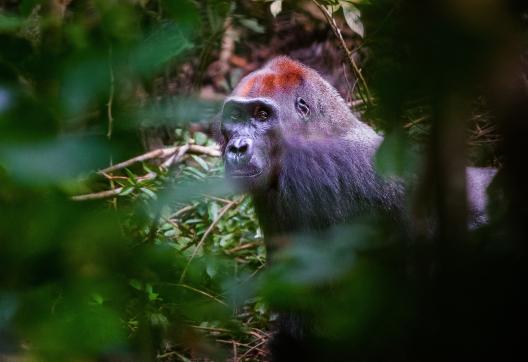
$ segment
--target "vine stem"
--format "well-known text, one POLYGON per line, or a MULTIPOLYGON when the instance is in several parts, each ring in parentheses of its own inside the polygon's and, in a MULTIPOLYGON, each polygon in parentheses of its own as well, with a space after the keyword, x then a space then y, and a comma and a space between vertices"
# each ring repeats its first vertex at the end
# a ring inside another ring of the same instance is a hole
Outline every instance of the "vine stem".
POLYGON ((311 0, 320 10, 323 14, 327 20, 332 30, 339 41, 341 46, 345 52, 348 60, 352 68, 354 73, 359 80, 366 92, 366 97, 362 92, 358 92, 360 96, 365 103, 370 104, 371 96, 367 83, 363 75, 361 70, 356 63, 353 57, 353 53, 349 50, 343 37, 340 29, 332 15, 327 8, 322 5, 316 0, 311 0))

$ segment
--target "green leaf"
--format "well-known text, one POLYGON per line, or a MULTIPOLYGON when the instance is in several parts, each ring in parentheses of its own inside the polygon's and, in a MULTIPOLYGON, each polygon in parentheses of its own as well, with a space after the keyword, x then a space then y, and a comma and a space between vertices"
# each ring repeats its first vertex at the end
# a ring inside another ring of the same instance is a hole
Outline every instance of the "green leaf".
POLYGON ((218 203, 214 202, 211 202, 208 206, 208 216, 211 221, 216 220, 217 216, 218 216, 219 208, 218 203))
POLYGON ((0 32, 13 32, 19 29, 22 25, 24 21, 22 18, 11 16, 7 16, 0 14, 0 32))
POLYGON ((134 191, 134 188, 132 187, 126 187, 118 194, 121 196, 126 196, 130 194, 134 191))
POLYGON ((92 297, 92 301, 93 303, 98 305, 102 305, 104 301, 104 299, 101 295, 97 293, 93 293, 91 297, 92 297))
POLYGON ((258 20, 252 19, 240 19, 240 23, 247 28, 257 33, 263 34, 265 32, 265 28, 256 21, 258 20))
POLYGON ((206 134, 202 132, 195 132, 194 135, 194 139, 197 145, 204 145, 208 142, 208 138, 206 134))
POLYGON ((416 163, 416 156, 412 148, 411 142, 407 136, 401 132, 395 132, 386 136, 378 150, 375 157, 375 165, 378 172, 383 176, 389 177, 396 176, 401 177, 412 174, 412 172, 416 163))
POLYGON ((138 290, 143 290, 142 284, 139 280, 135 279, 130 279, 129 281, 129 285, 138 290))
POLYGON ((157 199, 157 195, 151 190, 147 188, 143 187, 139 189, 143 192, 143 193, 147 195, 152 199, 156 200, 157 199))
POLYGON ((215 278, 214 277, 218 272, 218 265, 213 261, 209 261, 207 264, 206 268, 206 272, 211 279, 215 278))
POLYGON ((175 229, 170 229, 172 230, 165 231, 163 235, 166 237, 172 237, 176 236, 177 233, 175 229))
POLYGON ((353 4, 347 1, 341 0, 340 4, 343 10, 344 17, 350 29, 361 37, 364 38, 364 28, 363 24, 361 20, 361 14, 359 9, 353 4))
POLYGON ((191 155, 191 156, 195 162, 196 161, 207 173, 209 171, 209 167, 207 163, 200 157, 196 155, 191 155))
POLYGON ((206 174, 203 173, 196 169, 196 168, 188 166, 185 170, 187 173, 195 176, 200 179, 202 179, 206 177, 206 174))

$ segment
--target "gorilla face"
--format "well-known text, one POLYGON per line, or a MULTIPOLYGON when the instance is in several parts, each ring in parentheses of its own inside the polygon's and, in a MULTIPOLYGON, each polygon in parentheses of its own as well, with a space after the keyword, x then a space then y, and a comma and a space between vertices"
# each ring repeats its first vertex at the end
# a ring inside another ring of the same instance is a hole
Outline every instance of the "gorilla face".
POLYGON ((227 99, 223 107, 221 132, 224 139, 224 150, 223 154, 227 176, 239 187, 246 191, 257 191, 266 189, 272 182, 273 171, 271 166, 275 164, 274 157, 278 147, 274 139, 279 131, 279 108, 273 100, 266 98, 231 97, 227 99))

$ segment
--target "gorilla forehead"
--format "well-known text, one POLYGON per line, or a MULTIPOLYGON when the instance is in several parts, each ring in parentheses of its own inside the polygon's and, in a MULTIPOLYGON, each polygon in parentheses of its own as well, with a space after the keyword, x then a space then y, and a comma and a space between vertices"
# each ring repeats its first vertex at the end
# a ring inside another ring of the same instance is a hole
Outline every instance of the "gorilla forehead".
POLYGON ((308 70, 301 64, 286 57, 278 57, 267 64, 262 70, 252 73, 244 78, 236 88, 233 93, 234 96, 245 97, 272 97, 281 94, 288 94, 295 90, 301 85, 308 74, 308 70))
POLYGON ((249 106, 255 104, 266 105, 278 110, 279 108, 278 104, 273 100, 269 98, 257 97, 250 97, 232 96, 225 99, 222 111, 228 108, 233 104, 249 106))

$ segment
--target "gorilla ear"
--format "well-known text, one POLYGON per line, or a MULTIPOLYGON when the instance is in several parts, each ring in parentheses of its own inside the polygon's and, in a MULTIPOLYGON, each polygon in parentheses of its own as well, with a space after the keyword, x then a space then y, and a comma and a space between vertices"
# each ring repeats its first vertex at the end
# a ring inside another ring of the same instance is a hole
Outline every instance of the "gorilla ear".
POLYGON ((310 114, 310 109, 308 105, 304 99, 300 97, 298 97, 295 103, 295 106, 297 111, 301 117, 301 118, 305 119, 305 120, 309 118, 310 114))

